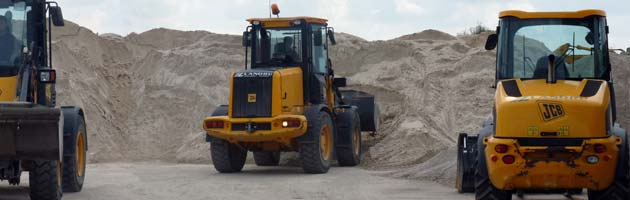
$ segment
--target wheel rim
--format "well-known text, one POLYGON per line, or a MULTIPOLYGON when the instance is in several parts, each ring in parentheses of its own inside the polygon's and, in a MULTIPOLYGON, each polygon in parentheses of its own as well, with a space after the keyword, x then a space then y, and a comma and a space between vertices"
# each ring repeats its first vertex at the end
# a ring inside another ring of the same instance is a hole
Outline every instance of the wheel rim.
POLYGON ((322 129, 320 136, 320 149, 324 160, 329 160, 331 153, 332 138, 331 135, 330 128, 328 125, 324 125, 324 126, 322 129))
POLYGON ((354 145, 354 154, 358 156, 360 152, 361 147, 360 132, 358 128, 355 128, 354 133, 353 141, 354 145))
POLYGON ((61 186, 62 184, 62 180, 61 165, 61 161, 57 161, 57 180, 58 186, 61 186))
POLYGON ((79 131, 78 134, 77 143, 75 153, 77 168, 76 172, 78 177, 83 177, 85 168, 84 169, 85 163, 85 143, 83 135, 81 131, 79 131))

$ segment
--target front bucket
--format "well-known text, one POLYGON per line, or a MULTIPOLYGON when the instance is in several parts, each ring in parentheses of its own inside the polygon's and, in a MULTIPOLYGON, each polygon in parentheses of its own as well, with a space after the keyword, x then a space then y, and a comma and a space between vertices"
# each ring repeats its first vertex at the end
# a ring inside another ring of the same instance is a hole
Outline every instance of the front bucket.
POLYGON ((62 148, 62 134, 61 130, 63 121, 60 109, 34 105, 27 103, 0 103, 0 159, 33 160, 59 160, 62 148))

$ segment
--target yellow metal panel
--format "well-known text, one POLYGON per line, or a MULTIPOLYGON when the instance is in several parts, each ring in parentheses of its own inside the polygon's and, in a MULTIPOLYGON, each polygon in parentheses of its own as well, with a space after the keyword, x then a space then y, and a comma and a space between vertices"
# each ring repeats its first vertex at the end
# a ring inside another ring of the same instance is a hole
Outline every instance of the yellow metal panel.
POLYGON ((232 73, 230 76, 230 88, 228 108, 228 116, 231 117, 232 117, 232 107, 233 103, 234 83, 234 74, 236 73, 232 73))
POLYGON ((11 77, 0 77, 0 101, 5 102, 11 101, 15 101, 16 97, 17 81, 17 76, 13 76, 11 77))
POLYGON ((277 18, 252 18, 246 20, 251 23, 255 21, 263 22, 266 28, 269 25, 278 25, 282 24, 287 25, 283 27, 287 27, 290 26, 290 23, 296 20, 304 20, 308 23, 314 23, 323 25, 327 25, 327 19, 318 18, 314 17, 301 16, 297 17, 277 18))
POLYGON ((325 89, 327 101, 327 104, 329 108, 334 108, 335 97, 333 87, 332 89, 333 81, 331 76, 328 76, 326 79, 326 84, 325 89))
POLYGON ((266 22, 263 22, 263 27, 268 28, 275 28, 292 27, 291 22, 287 21, 270 21, 266 22))
POLYGON ((306 132, 308 123, 305 116, 301 115, 278 115, 278 116, 267 118, 232 118, 224 116, 209 117, 204 120, 204 128, 208 135, 230 141, 231 143, 244 142, 278 142, 289 146, 292 139, 302 135, 306 132), (231 124, 238 123, 251 123, 271 123, 271 130, 258 130, 252 133, 248 133, 247 131, 232 131, 231 124), (301 123, 300 127, 292 128, 282 128, 282 120, 290 120, 288 119, 299 120, 301 123), (224 121, 224 129, 210 129, 205 126, 207 121, 224 121))
POLYGON ((530 12, 515 10, 509 10, 501 12, 499 15, 500 18, 507 17, 516 17, 522 19, 528 19, 549 18, 555 18, 559 19, 572 18, 577 18, 575 19, 584 18, 590 16, 601 16, 606 17, 606 12, 601 10, 597 10, 591 9, 593 10, 583 10, 572 12, 530 12))
POLYGON ((281 104, 280 108, 281 110, 280 112, 284 114, 292 114, 299 115, 303 114, 304 110, 303 85, 303 73, 300 67, 293 67, 276 71, 280 74, 281 86, 282 89, 280 95, 281 104))
POLYGON ((581 138, 604 137, 607 135, 606 128, 606 121, 607 109, 610 102, 610 96, 607 83, 603 81, 597 94, 591 97, 581 97, 580 95, 588 80, 578 81, 560 80, 555 84, 547 84, 545 80, 528 80, 526 81, 516 80, 523 97, 511 97, 507 95, 501 83, 498 84, 495 96, 496 116, 496 137, 540 137, 542 132, 556 132, 560 135, 547 138, 559 137, 557 138, 581 138), (545 118, 547 111, 541 109, 541 104, 560 105, 560 108, 562 116, 556 116, 552 118, 545 118))
POLYGON ((488 137, 484 139, 486 163, 492 184, 496 187, 503 190, 526 189, 556 189, 579 188, 586 188, 594 190, 601 190, 607 188, 613 181, 618 160, 618 147, 621 143, 621 138, 614 136, 598 139, 588 139, 584 141, 583 146, 565 147, 574 152, 564 156, 559 153, 554 154, 554 159, 549 159, 548 147, 544 146, 539 146, 529 147, 519 146, 515 139, 511 139, 488 137), (497 153, 494 149, 497 144, 507 145, 509 147, 507 153, 497 153), (599 163, 593 164, 586 163, 586 156, 597 155, 600 159, 599 163), (593 148, 594 144, 601 144, 605 146, 607 151, 603 153, 596 153, 593 148), (503 163, 502 158, 507 155, 515 156, 515 162, 512 164, 503 163), (549 161, 532 162, 532 158, 538 154, 542 158, 548 159, 549 161))
POLYGON ((274 71, 272 79, 272 99, 271 104, 272 102, 271 109, 271 116, 276 116, 281 114, 282 113, 281 108, 281 100, 282 84, 283 86, 281 74, 279 71, 274 71))

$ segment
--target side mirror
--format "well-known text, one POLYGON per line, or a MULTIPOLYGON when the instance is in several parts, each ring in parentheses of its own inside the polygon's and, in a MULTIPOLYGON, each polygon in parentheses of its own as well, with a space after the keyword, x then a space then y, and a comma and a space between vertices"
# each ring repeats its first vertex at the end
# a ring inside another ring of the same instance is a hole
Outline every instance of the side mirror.
POLYGON ((334 78, 333 81, 333 86, 338 88, 341 87, 346 87, 347 85, 347 79, 344 77, 340 77, 342 78, 334 78))
POLYGON ((496 48, 498 41, 498 35, 496 34, 493 34, 489 35, 486 42, 485 47, 486 50, 494 50, 496 48))
POLYGON ((322 36, 323 34, 321 29, 319 29, 313 32, 314 47, 315 46, 322 46, 323 42, 323 38, 322 36))
POLYGON ((54 26, 64 26, 65 24, 61 8, 58 6, 50 6, 49 8, 49 12, 54 26))
POLYGON ((331 29, 329 29, 327 33, 328 33, 328 36, 332 45, 336 45, 336 41, 334 33, 335 32, 331 29))
POLYGON ((243 31, 242 46, 245 47, 250 47, 251 45, 251 41, 249 35, 250 37, 250 32, 246 31, 244 33, 243 31))

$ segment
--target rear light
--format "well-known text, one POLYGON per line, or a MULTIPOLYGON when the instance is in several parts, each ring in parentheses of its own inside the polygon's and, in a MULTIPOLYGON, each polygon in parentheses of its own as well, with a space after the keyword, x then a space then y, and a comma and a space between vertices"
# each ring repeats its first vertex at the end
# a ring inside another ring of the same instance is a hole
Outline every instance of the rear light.
POLYGON ((496 155, 493 155, 491 158, 492 161, 495 162, 499 159, 498 158, 496 155))
POLYGON ((506 153, 508 150, 508 146, 503 144, 499 144, 494 147, 496 148, 494 148, 497 153, 506 153))
POLYGON ((286 120, 282 121, 282 127, 285 128, 292 128, 299 127, 301 124, 300 120, 296 120, 292 119, 290 120, 286 120))
POLYGON ((606 147, 604 145, 600 144, 596 144, 595 146, 594 144, 594 151, 597 153, 602 153, 606 152, 606 147))
POLYGON ((206 128, 213 129, 219 129, 224 128, 224 122, 222 121, 206 121, 206 128))
POLYGON ((502 161, 506 164, 513 164, 515 161, 515 157, 511 155, 506 155, 508 156, 504 156, 502 159, 502 161))

